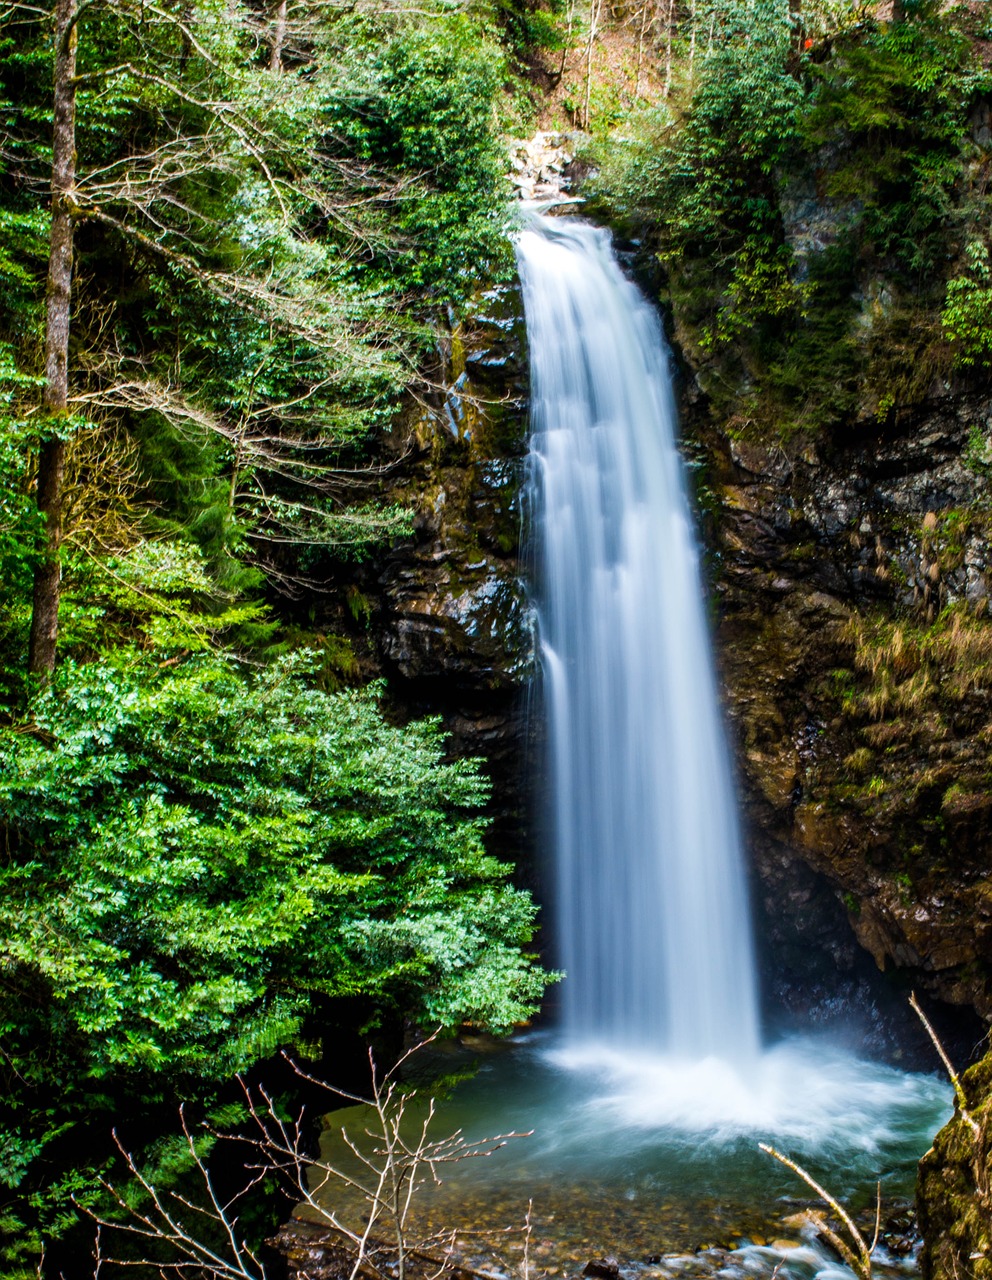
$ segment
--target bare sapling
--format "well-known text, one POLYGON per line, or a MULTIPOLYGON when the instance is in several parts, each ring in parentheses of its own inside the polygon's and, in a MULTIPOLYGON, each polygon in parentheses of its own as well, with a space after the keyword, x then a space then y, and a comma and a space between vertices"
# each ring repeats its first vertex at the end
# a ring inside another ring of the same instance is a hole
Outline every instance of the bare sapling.
POLYGON ((980 1123, 970 1111, 967 1095, 951 1060, 931 1023, 922 1010, 913 991, 909 1003, 925 1028, 944 1067, 954 1091, 957 1115, 968 1128, 972 1136, 971 1173, 978 1202, 986 1209, 992 1208, 992 1190, 989 1177, 987 1119, 980 1123))
POLYGON ((908 1002, 919 1018, 944 1066, 953 1089, 959 1114, 975 1136, 979 1134, 979 1126, 968 1110, 967 1098, 959 1077, 935 1030, 920 1006, 913 991, 908 1002))
POLYGON ((663 90, 663 96, 666 100, 670 95, 672 84, 673 60, 673 43, 675 24, 674 0, 668 0, 666 26, 665 74, 663 90))
MULTIPOLYGON (((760 1148, 791 1170, 829 1206, 843 1225, 847 1239, 830 1225, 822 1211, 810 1210, 803 1214, 808 1223, 835 1248, 838 1254, 861 1280, 871 1280, 872 1255, 878 1243, 881 1225, 881 1183, 877 1184, 875 1229, 870 1245, 842 1205, 800 1165, 768 1144, 760 1143, 760 1148)), ((960 1078, 934 1028, 912 992, 909 1003, 925 1029, 944 1067, 954 1092, 957 1114, 970 1131, 973 1137, 971 1167, 978 1202, 987 1209, 992 1204, 990 1192, 986 1124, 978 1121, 969 1109, 968 1099, 960 1078)))
MULTIPOLYGON (((246 1238, 238 1220, 251 1192, 269 1178, 306 1213, 307 1219, 328 1228, 347 1253, 350 1280, 407 1280, 412 1259, 422 1280, 437 1280, 450 1270, 482 1280, 500 1280, 496 1275, 456 1260, 456 1232, 419 1236, 410 1229, 416 1192, 428 1182, 440 1183, 442 1166, 491 1154, 521 1133, 507 1133, 471 1142, 459 1130, 441 1138, 431 1136, 436 1101, 430 1097, 417 1117, 411 1108, 417 1093, 401 1085, 400 1070, 420 1045, 406 1053, 388 1073, 380 1075, 370 1051, 371 1089, 368 1098, 340 1089, 308 1073, 284 1054, 297 1078, 327 1095, 329 1110, 344 1103, 367 1107, 368 1123, 359 1136, 340 1128, 346 1159, 338 1162, 314 1154, 305 1110, 287 1119, 267 1089, 240 1081, 249 1122, 247 1133, 228 1136, 201 1125, 194 1131, 182 1109, 179 1122, 199 1192, 156 1186, 114 1134, 129 1178, 126 1186, 102 1182, 117 1212, 109 1214, 85 1210, 96 1225, 95 1274, 108 1265, 151 1267, 161 1275, 202 1280, 266 1280, 265 1260, 246 1238), (238 1144, 245 1177, 238 1192, 226 1200, 218 1192, 205 1153, 218 1142, 238 1144), (115 1240, 129 1244, 125 1252, 111 1250, 115 1240)), ((524 1235, 524 1280, 529 1264, 530 1208, 524 1235)))
POLYGON ((592 71, 595 41, 599 32, 600 19, 602 7, 602 0, 590 0, 589 13, 589 22, 586 51, 585 87, 582 117, 582 126, 587 132, 590 128, 591 108, 592 71))
POLYGON ((640 96, 644 61, 645 43, 649 29, 653 24, 655 15, 653 0, 643 0, 638 17, 638 37, 634 94, 635 99, 640 96))
POLYGON ((768 1144, 759 1143, 760 1149, 777 1160, 794 1173, 829 1206, 843 1225, 847 1238, 831 1226, 822 1211, 808 1210, 803 1215, 810 1226, 829 1243, 860 1280, 872 1280, 872 1255, 878 1243, 881 1225, 881 1183, 877 1183, 875 1230, 870 1244, 845 1208, 800 1165, 768 1144))

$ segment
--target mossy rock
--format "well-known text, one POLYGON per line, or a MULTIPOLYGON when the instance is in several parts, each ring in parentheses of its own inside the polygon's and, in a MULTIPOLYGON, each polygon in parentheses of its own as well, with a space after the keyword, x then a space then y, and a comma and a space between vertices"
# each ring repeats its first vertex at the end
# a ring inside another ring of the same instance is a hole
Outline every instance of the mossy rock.
POLYGON ((924 1280, 992 1280, 992 1074, 992 1051, 963 1076, 964 1106, 957 1105, 954 1116, 938 1134, 930 1151, 921 1161, 917 1188, 918 1216, 925 1243, 919 1261, 924 1280))

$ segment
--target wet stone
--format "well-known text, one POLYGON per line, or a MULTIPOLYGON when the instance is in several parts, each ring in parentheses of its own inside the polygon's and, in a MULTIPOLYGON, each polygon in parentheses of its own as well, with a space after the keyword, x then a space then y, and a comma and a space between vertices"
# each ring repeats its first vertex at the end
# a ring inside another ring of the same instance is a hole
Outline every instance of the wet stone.
POLYGON ((619 1268, 616 1260, 604 1259, 588 1261, 582 1271, 582 1276, 592 1280, 618 1280, 619 1274, 619 1268))

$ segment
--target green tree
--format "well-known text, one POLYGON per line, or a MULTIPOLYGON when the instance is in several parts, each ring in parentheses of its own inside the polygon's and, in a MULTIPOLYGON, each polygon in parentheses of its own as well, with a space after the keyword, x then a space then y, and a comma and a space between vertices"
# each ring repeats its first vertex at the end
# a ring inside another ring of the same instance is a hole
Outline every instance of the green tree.
POLYGON ((545 980, 526 951, 535 908, 483 846, 484 783, 475 763, 447 763, 438 724, 390 725, 378 709, 379 689, 331 695, 314 688, 306 657, 243 668, 236 658, 280 625, 259 597, 299 587, 306 555, 354 555, 409 528, 410 516, 381 499, 368 446, 411 389, 431 382, 438 319, 511 260, 498 128, 506 65, 485 13, 280 5, 270 16, 252 4, 66 0, 36 6, 16 0, 0 12, 0 570, 0 828, 0 1043, 0 1226, 8 1261, 71 1229, 74 1206, 99 1194, 93 1176, 113 1155, 110 1126, 126 1123, 143 1158, 155 1159, 178 1102, 215 1111, 231 1078, 283 1045, 314 1046, 337 1003, 359 1003, 367 1020, 407 1017, 450 1027, 465 1019, 502 1030, 532 1010, 545 980))
POLYGON ((985 78, 973 62, 972 45, 953 17, 946 16, 935 3, 908 4, 902 21, 847 31, 833 40, 829 58, 811 66, 814 92, 801 124, 807 149, 826 155, 824 183, 828 196, 859 204, 859 228, 866 249, 891 264, 895 272, 912 282, 927 280, 945 257, 955 189, 962 175, 962 153, 969 105, 985 78))
POLYGON ((251 681, 214 655, 163 664, 160 655, 124 650, 101 662, 62 664, 27 718, 0 732, 0 809, 5 857, 0 873, 0 1080, 0 1145, 7 1223, 21 1221, 22 1247, 65 1224, 67 1191, 93 1197, 92 1170, 110 1158, 110 1124, 183 1100, 208 1106, 224 1082, 285 1046, 319 1037, 318 1002, 359 996, 371 1011, 393 1008, 433 1027, 469 1021, 501 1031, 532 1013, 546 978, 523 949, 532 935, 534 908, 528 896, 507 885, 508 868, 485 853, 478 810, 487 790, 475 762, 445 763, 437 721, 390 727, 377 709, 378 689, 327 695, 310 687, 305 655, 281 661, 251 681))

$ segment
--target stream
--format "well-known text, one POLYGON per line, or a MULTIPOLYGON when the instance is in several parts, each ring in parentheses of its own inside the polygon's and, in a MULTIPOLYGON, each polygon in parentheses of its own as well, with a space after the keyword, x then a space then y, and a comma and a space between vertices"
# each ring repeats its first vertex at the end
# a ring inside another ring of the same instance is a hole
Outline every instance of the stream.
MULTIPOLYGON (((716 1058, 697 1063, 612 1052, 601 1046, 576 1051, 549 1033, 534 1033, 503 1046, 486 1043, 476 1050, 453 1041, 430 1046, 413 1063, 426 1075, 466 1076, 449 1089, 425 1083, 420 1097, 440 1097, 432 1132, 439 1137, 460 1130, 469 1143, 512 1131, 518 1133, 492 1154, 439 1166, 440 1184, 426 1178, 415 1199, 410 1235, 416 1239, 457 1233, 457 1254, 482 1270, 519 1274, 523 1251, 522 1228, 530 1210, 529 1260, 537 1276, 575 1276, 591 1259, 615 1258, 624 1272, 647 1277, 684 1276, 781 1276, 795 1280, 849 1273, 797 1218, 816 1198, 796 1176, 757 1148, 763 1141, 795 1159, 853 1213, 871 1238, 877 1180, 881 1180, 888 1239, 876 1256, 876 1271, 913 1271, 913 1237, 902 1212, 913 1193, 916 1163, 952 1110, 950 1088, 940 1079, 861 1060, 824 1041, 790 1039, 765 1051, 747 1074, 716 1058)), ((357 1138, 370 1124, 370 1113, 354 1108, 332 1114, 322 1145, 324 1158, 346 1169, 352 1168, 340 1129, 357 1138)), ((335 1183, 327 1200, 357 1223, 367 1206, 335 1183)), ((414 1102, 407 1112, 405 1130, 413 1135, 423 1117, 423 1103, 414 1102)))

